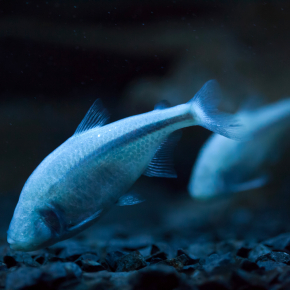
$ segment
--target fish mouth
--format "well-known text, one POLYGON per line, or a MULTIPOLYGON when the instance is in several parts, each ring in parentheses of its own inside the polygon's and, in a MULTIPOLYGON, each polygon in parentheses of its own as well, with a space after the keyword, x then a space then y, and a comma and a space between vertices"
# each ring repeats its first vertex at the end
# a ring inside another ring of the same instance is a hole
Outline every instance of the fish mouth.
POLYGON ((9 237, 8 236, 7 241, 9 244, 11 249, 16 250, 21 250, 22 248, 17 241, 9 237))
POLYGON ((17 242, 13 239, 9 237, 7 238, 7 242, 11 245, 17 244, 17 242))
POLYGON ((27 243, 20 241, 14 240, 13 238, 9 237, 7 237, 7 241, 11 249, 15 250, 16 251, 20 251, 29 252, 41 249, 52 244, 51 241, 47 241, 43 243, 33 243, 27 242, 27 243))
POLYGON ((35 249, 39 249, 34 245, 29 245, 29 246, 24 244, 24 245, 16 241, 15 241, 12 239, 7 240, 11 249, 17 251, 23 251, 27 252, 28 251, 34 251, 35 249))
POLYGON ((15 241, 11 239, 8 240, 8 241, 10 248, 17 251, 17 250, 20 251, 24 249, 15 241))
POLYGON ((18 241, 13 239, 14 238, 8 237, 7 238, 7 242, 8 242, 11 249, 18 251, 25 251, 26 247, 22 243, 18 241))

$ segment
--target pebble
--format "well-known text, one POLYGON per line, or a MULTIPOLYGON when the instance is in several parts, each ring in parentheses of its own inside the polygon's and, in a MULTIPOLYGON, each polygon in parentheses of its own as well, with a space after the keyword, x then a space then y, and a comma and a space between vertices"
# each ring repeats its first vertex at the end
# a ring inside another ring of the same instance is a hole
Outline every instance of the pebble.
POLYGON ((117 267, 117 260, 126 254, 125 252, 119 251, 112 251, 114 252, 109 252, 106 257, 106 259, 105 259, 108 264, 113 271, 115 271, 117 267))
POLYGON ((257 262, 260 261, 268 261, 270 260, 281 263, 290 264, 290 255, 288 253, 282 252, 271 252, 269 253, 259 257, 257 260, 257 262))
POLYGON ((119 258, 116 262, 116 272, 127 272, 140 269, 146 267, 147 265, 144 258, 138 251, 133 251, 135 252, 130 253, 119 258))
POLYGON ((33 289, 72 289, 76 290, 107 289, 119 289, 130 290, 139 289, 198 290, 217 289, 228 290, 257 289, 261 290, 266 289, 276 290, 287 289, 290 284, 290 256, 288 248, 288 234, 283 234, 259 243, 255 241, 228 240, 214 242, 204 237, 202 242, 189 243, 186 248, 186 241, 181 241, 182 248, 178 248, 175 240, 173 244, 162 242, 156 242, 148 244, 151 240, 135 238, 134 242, 128 243, 130 237, 126 237, 126 247, 122 246, 113 251, 111 246, 95 244, 93 248, 77 241, 61 243, 48 249, 27 253, 14 251, 5 246, 0 248, 0 289, 20 290, 33 289), (140 251, 135 249, 141 246, 140 251))
POLYGON ((64 260, 67 261, 74 261, 78 259, 82 254, 89 253, 94 253, 94 252, 91 248, 81 245, 74 243, 67 243, 66 247, 62 250, 58 256, 59 258, 64 260))
POLYGON ((189 253, 190 253, 197 257, 198 258, 204 258, 211 254, 213 254, 216 250, 216 245, 213 243, 194 243, 196 244, 191 244, 188 249, 189 253))
POLYGON ((258 258, 271 252, 271 249, 268 247, 262 244, 259 244, 250 251, 248 255, 249 260, 255 262, 259 259, 258 258))
POLYGON ((268 246, 272 247, 276 249, 285 249, 290 250, 290 233, 284 233, 264 241, 263 244, 267 245, 268 246))

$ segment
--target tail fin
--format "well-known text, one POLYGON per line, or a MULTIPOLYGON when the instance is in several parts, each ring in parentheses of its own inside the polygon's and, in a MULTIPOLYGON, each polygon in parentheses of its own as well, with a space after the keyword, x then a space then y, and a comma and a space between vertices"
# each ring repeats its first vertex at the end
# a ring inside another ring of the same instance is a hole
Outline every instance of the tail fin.
POLYGON ((220 89, 218 84, 216 80, 211 80, 206 82, 202 88, 197 92, 193 99, 188 102, 191 106, 191 111, 193 115, 197 120, 198 124, 216 133, 224 136, 231 139, 242 140, 242 127, 234 116, 228 113, 222 112, 218 110, 218 105, 220 101, 220 89))

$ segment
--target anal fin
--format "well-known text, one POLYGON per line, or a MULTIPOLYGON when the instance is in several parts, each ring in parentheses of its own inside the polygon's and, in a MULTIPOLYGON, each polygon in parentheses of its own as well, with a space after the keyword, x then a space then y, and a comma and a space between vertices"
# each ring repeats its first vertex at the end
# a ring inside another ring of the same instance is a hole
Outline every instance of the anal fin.
POLYGON ((125 206, 138 204, 145 201, 137 194, 135 193, 128 193, 128 194, 121 196, 117 202, 116 205, 121 206, 125 206))

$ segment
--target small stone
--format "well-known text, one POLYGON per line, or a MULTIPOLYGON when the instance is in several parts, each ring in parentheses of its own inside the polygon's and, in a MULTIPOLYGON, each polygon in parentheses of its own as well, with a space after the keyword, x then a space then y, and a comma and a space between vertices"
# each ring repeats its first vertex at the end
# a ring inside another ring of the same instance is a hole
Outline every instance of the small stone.
POLYGON ((81 271, 78 266, 72 263, 54 263, 49 265, 38 268, 33 268, 25 266, 14 270, 7 275, 6 284, 7 289, 15 290, 18 289, 39 289, 37 288, 54 289, 58 285, 63 282, 73 279, 77 277, 79 278, 81 274, 81 271))
POLYGON ((202 269, 204 268, 199 268, 203 266, 199 265, 201 266, 195 270, 191 276, 192 279, 195 284, 200 284, 204 283, 208 280, 209 276, 209 274, 202 269))
POLYGON ((188 275, 192 275, 196 270, 201 270, 202 268, 202 267, 198 262, 197 264, 185 266, 180 270, 179 271, 179 272, 184 273, 188 275))
POLYGON ((82 254, 91 253, 95 254, 94 253, 92 249, 88 247, 80 245, 76 243, 68 243, 67 247, 64 248, 60 253, 58 257, 67 261, 74 261, 78 259, 82 254))
POLYGON ((182 249, 179 249, 177 252, 177 256, 184 255, 186 255, 189 261, 190 259, 192 262, 191 264, 187 264, 189 265, 197 263, 200 259, 193 255, 182 249))
POLYGON ((258 258, 262 256, 271 252, 271 249, 268 247, 262 244, 260 244, 255 247, 249 252, 248 259, 253 262, 256 262, 258 258))
POLYGON ((6 288, 10 290, 16 290, 25 289, 36 285, 40 280, 42 275, 43 275, 43 271, 41 269, 37 268, 22 267, 17 270, 8 274, 7 276, 6 283, 6 288))
POLYGON ((67 273, 67 277, 72 278, 80 279, 79 278, 81 277, 82 273, 82 272, 79 266, 74 263, 70 262, 66 262, 68 263, 63 263, 63 265, 67 273))
POLYGON ((126 254, 126 253, 119 251, 115 251, 108 253, 105 260, 106 260, 106 261, 112 270, 115 271, 117 267, 117 260, 126 254))
POLYGON ((151 252, 152 246, 150 246, 140 249, 139 250, 140 254, 146 258, 147 257, 151 255, 151 252))
POLYGON ((146 266, 148 266, 147 265, 143 256, 137 251, 130 253, 119 258, 116 262, 117 265, 116 272, 126 272, 140 269, 146 266))
POLYGON ((51 263, 41 267, 41 269, 43 272, 41 279, 42 280, 46 282, 50 282, 59 283, 65 280, 67 273, 64 266, 64 263, 58 262, 54 263, 51 263))
POLYGON ((3 257, 3 261, 7 266, 9 268, 22 264, 32 267, 36 267, 40 266, 37 262, 33 260, 33 259, 28 253, 22 252, 12 252, 11 250, 11 252, 3 257))
POLYGON ((99 257, 95 254, 84 254, 82 255, 78 258, 76 262, 80 260, 88 260, 95 261, 99 261, 99 257))
POLYGON ((105 270, 105 269, 102 264, 99 263, 95 261, 87 259, 83 259, 81 260, 77 260, 75 263, 85 272, 96 272, 105 270))
POLYGON ((216 253, 219 254, 225 254, 229 252, 236 254, 237 251, 241 248, 242 248, 243 242, 239 241, 231 240, 225 240, 227 241, 222 241, 217 244, 216 247, 216 253))
POLYGON ((83 254, 85 255, 81 255, 75 262, 83 271, 88 272, 95 272, 105 270, 105 269, 102 264, 98 263, 99 258, 98 257, 97 255, 91 254, 83 254))
MULTIPOLYGON (((39 255, 38 254, 35 258, 34 256, 34 262, 35 260, 38 264, 43 265, 47 264, 49 261, 53 261, 54 257, 55 258, 57 257, 49 253, 43 253, 39 255)), ((59 259, 58 257, 57 259, 59 259)))
POLYGON ((167 259, 167 257, 168 257, 166 253, 162 252, 157 252, 146 259, 146 262, 150 263, 150 265, 158 263, 163 261, 167 259))
POLYGON ((290 264, 290 255, 288 253, 282 252, 272 252, 265 255, 261 256, 256 260, 259 261, 266 261, 270 260, 281 263, 290 264))
POLYGON ((276 249, 285 249, 290 250, 290 233, 284 233, 272 238, 267 240, 262 243, 268 246, 272 247, 276 249))
POLYGON ((173 250, 171 246, 170 246, 166 243, 162 242, 158 242, 153 245, 152 246, 151 255, 158 254, 156 253, 162 252, 166 254, 167 258, 174 258, 176 255, 176 250, 173 250))
POLYGON ((189 258, 186 254, 182 254, 175 258, 167 260, 160 262, 173 267, 177 270, 179 271, 183 269, 185 265, 186 266, 191 265, 197 263, 197 261, 189 258))
POLYGON ((231 253, 228 253, 223 255, 213 254, 211 255, 205 259, 205 262, 203 266, 205 271, 208 272, 212 272, 214 269, 231 264, 233 261, 233 257, 231 253))
POLYGON ((270 271, 275 269, 279 267, 290 267, 288 266, 283 263, 277 262, 270 260, 266 261, 258 261, 257 264, 260 268, 264 268, 266 272, 267 271, 270 271))
POLYGON ((202 243, 204 244, 199 243, 191 244, 188 249, 188 251, 191 255, 192 254, 198 258, 204 258, 211 254, 212 254, 216 251, 216 247, 214 243, 210 243, 208 242, 206 243, 202 243))
POLYGON ((157 246, 153 244, 151 247, 151 251, 150 254, 153 255, 161 251, 161 249, 157 246))

